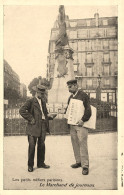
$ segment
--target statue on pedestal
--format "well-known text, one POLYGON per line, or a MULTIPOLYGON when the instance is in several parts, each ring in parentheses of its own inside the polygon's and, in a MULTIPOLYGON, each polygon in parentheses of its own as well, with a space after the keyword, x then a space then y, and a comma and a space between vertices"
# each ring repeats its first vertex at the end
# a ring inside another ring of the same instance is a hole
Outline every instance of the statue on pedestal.
POLYGON ((56 45, 56 49, 62 46, 64 46, 68 44, 68 39, 66 31, 66 27, 65 16, 65 10, 63 5, 60 5, 59 8, 58 22, 59 28, 59 33, 57 37, 57 39, 55 43, 56 45))
POLYGON ((67 81, 75 78, 73 64, 73 56, 72 58, 73 51, 70 47, 69 45, 68 38, 66 31, 66 23, 65 21, 67 17, 65 14, 65 10, 63 5, 61 5, 59 6, 58 25, 59 29, 59 33, 56 39, 55 44, 55 63, 53 81, 52 87, 49 91, 48 96, 48 103, 60 104, 62 103, 67 104, 67 101, 70 94, 68 91, 67 85, 66 83, 67 81))

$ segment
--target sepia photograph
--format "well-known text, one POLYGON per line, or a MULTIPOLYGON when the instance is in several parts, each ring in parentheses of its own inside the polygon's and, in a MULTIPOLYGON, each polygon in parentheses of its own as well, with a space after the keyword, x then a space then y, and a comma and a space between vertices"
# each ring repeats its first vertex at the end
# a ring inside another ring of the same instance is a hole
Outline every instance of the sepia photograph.
MULTIPOLYGON (((118 110, 118 47, 119 43, 118 16, 118 5, 113 4, 103 5, 70 5, 61 3, 54 5, 39 5, 31 4, 29 5, 7 4, 3 6, 3 190, 7 191, 16 190, 79 190, 83 190, 88 191, 93 190, 111 190, 118 191, 118 178, 120 183, 121 188, 123 188, 123 164, 121 164, 119 175, 118 174, 118 163, 119 159, 118 151, 119 147, 118 110)), ((123 158, 123 149, 121 155, 123 158)))

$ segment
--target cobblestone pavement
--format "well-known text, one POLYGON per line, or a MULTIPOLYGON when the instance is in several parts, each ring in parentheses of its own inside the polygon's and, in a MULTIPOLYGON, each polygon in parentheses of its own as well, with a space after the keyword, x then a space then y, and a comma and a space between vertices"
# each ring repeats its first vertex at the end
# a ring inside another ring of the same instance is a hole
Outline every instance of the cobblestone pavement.
POLYGON ((117 132, 112 133, 90 134, 88 140, 89 151, 90 165, 89 175, 86 176, 82 175, 82 168, 73 169, 69 166, 75 162, 72 149, 70 135, 60 136, 46 136, 46 159, 45 163, 50 165, 52 167, 49 169, 37 169, 36 164, 36 154, 35 159, 34 172, 30 173, 27 170, 27 161, 28 145, 27 136, 4 137, 4 163, 3 167, 4 173, 4 190, 13 190, 18 189, 26 190, 24 189, 33 190, 94 190, 113 190, 117 189, 117 132))

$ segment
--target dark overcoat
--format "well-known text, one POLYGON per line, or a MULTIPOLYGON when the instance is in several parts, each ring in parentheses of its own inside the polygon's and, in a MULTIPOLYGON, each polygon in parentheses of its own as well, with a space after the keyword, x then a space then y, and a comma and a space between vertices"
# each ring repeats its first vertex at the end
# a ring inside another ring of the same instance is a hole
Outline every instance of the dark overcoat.
POLYGON ((40 137, 42 130, 42 129, 44 127, 47 132, 49 132, 49 124, 48 117, 48 113, 45 100, 43 100, 41 101, 43 112, 45 116, 46 121, 45 126, 45 128, 43 124, 43 127, 42 127, 42 111, 41 111, 39 103, 36 97, 32 97, 34 98, 27 100, 25 104, 20 108, 19 112, 22 117, 28 121, 27 128, 26 127, 26 132, 29 136, 30 135, 37 137, 40 137), (34 118, 35 122, 35 124, 31 124, 31 122, 34 118))

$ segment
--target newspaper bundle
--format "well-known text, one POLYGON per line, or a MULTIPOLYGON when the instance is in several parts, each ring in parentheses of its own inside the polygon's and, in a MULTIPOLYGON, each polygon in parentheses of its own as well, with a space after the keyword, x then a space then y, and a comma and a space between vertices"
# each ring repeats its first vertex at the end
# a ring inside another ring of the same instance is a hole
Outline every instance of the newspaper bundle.
MULTIPOLYGON (((80 100, 75 99, 71 99, 66 113, 66 117, 68 120, 68 124, 75 125, 77 125, 77 123, 80 119, 81 121, 81 119, 84 114, 84 109, 85 109, 82 101, 80 100)), ((90 119, 86 122, 85 121, 83 127, 89 128, 92 129, 96 129, 96 108, 91 105, 91 115, 90 119)))

